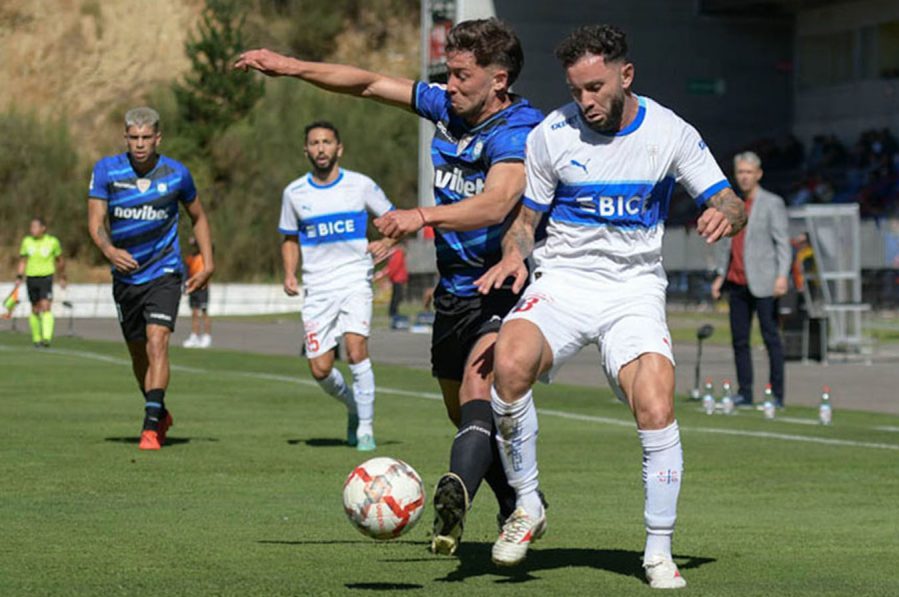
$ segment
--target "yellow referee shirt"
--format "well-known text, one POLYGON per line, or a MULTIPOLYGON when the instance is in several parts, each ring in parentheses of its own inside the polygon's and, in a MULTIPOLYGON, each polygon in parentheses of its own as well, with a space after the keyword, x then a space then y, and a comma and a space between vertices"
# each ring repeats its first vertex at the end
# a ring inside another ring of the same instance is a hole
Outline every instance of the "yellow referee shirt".
POLYGON ((23 239, 20 250, 20 256, 27 258, 25 273, 26 277, 37 277, 50 276, 55 273, 55 259, 61 255, 61 247, 57 237, 46 234, 39 238, 27 236, 23 239))

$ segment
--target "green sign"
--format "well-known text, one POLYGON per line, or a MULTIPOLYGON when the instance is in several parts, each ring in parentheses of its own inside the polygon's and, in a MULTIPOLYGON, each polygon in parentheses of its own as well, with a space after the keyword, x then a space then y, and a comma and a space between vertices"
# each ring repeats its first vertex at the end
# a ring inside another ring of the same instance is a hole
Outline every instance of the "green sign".
POLYGON ((696 78, 687 80, 687 92, 694 95, 724 95, 726 91, 726 81, 721 78, 696 78))

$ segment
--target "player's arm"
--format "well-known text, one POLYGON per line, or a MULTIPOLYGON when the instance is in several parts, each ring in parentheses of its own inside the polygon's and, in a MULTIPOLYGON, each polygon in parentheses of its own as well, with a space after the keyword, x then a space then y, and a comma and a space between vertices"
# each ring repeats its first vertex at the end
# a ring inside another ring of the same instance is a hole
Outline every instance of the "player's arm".
POLYGON ((386 237, 384 238, 369 242, 367 250, 371 255, 375 266, 389 257, 393 248, 399 241, 396 239, 386 237))
POLYGON ((299 286, 296 274, 299 263, 300 250, 298 236, 296 235, 284 235, 281 246, 282 263, 284 274, 284 291, 289 296, 297 296, 299 293, 299 286))
POLYGON ((132 271, 138 267, 138 263, 127 250, 116 248, 111 241, 106 224, 106 219, 108 208, 106 199, 88 198, 88 227, 90 236, 94 243, 116 270, 125 273, 132 271))
POLYGON ((186 204, 186 209, 192 222, 193 235, 197 242, 203 261, 204 269, 189 278, 186 284, 186 292, 191 293, 198 289, 204 288, 213 274, 215 267, 212 247, 211 230, 207 215, 198 197, 186 204))
POLYGON ((66 263, 64 258, 61 254, 56 257, 55 261, 56 267, 56 273, 60 281, 62 288, 65 288, 67 285, 67 278, 65 270, 66 263))
POLYGON ((19 259, 17 264, 16 281, 16 286, 20 285, 24 279, 24 274, 26 270, 27 264, 28 255, 21 255, 19 259))
POLYGON ((502 246, 503 256, 500 262, 495 265, 480 278, 474 282, 481 294, 488 294, 491 290, 500 288, 505 281, 510 277, 514 278, 512 289, 514 293, 520 292, 529 276, 525 260, 534 249, 536 229, 544 213, 519 204, 517 213, 510 226, 503 237, 502 246))
POLYGON ((414 82, 410 79, 389 76, 346 65, 305 61, 283 55, 267 49, 258 49, 243 52, 235 63, 234 68, 246 71, 252 68, 268 76, 289 76, 303 80, 327 91, 373 99, 382 103, 411 110, 412 106, 412 95, 414 82))
POLYGON ((726 236, 733 237, 746 225, 746 216, 743 202, 729 186, 722 189, 710 197, 705 204, 707 209, 703 212, 698 221, 697 227, 699 234, 711 244, 726 236))
POLYGON ((488 172, 483 193, 453 204, 392 211, 375 220, 375 224, 381 233, 392 238, 399 238, 416 232, 424 226, 432 226, 446 230, 461 231, 472 230, 502 223, 518 202, 525 188, 525 168, 523 162, 502 162, 492 166, 488 172))

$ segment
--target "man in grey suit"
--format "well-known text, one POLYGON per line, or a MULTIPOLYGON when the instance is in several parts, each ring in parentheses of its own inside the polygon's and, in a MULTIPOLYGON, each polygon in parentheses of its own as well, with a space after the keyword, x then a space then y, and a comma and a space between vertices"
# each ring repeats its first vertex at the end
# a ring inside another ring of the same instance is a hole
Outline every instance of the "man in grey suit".
POLYGON ((716 248, 716 276, 711 289, 713 299, 719 299, 723 290, 729 294, 730 323, 739 391, 734 403, 748 405, 753 403, 753 369, 750 347, 750 334, 753 312, 757 313, 769 360, 769 379, 776 404, 783 407, 784 391, 784 354, 778 323, 778 298, 787 293, 792 254, 788 234, 787 215, 783 199, 761 187, 759 182, 763 175, 760 158, 754 152, 744 152, 735 156, 734 161, 736 181, 744 200, 748 221, 746 227, 732 239, 721 239, 716 248))

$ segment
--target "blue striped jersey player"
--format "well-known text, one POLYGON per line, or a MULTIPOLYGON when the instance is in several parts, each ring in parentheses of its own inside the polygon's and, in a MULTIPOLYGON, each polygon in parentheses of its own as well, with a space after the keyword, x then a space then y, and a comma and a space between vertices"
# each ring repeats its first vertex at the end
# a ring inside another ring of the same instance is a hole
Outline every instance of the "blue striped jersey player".
POLYGON ((130 109, 124 117, 127 152, 102 158, 95 164, 89 186, 88 213, 89 234, 112 266, 113 293, 121 329, 132 358, 134 375, 145 400, 145 416, 139 447, 143 450, 158 450, 165 445, 166 435, 173 419, 165 404, 165 394, 169 380, 168 344, 175 325, 183 282, 188 292, 205 287, 214 270, 210 227, 189 170, 181 163, 156 152, 162 138, 158 113, 149 107, 130 109), (190 217, 195 238, 205 266, 185 281, 178 232, 179 212, 181 205, 190 217))
POLYGON ((588 344, 598 347, 601 365, 614 392, 633 410, 643 450, 646 540, 643 569, 652 588, 680 588, 686 584, 670 555, 678 495, 683 473, 683 456, 673 407, 674 359, 665 313, 666 276, 662 264, 662 236, 674 185, 680 183, 705 210, 698 223, 698 232, 710 242, 737 231, 746 223, 741 204, 698 132, 669 109, 631 90, 635 66, 628 61, 625 34, 615 27, 603 25, 578 28, 557 49, 574 101, 551 113, 527 138, 527 185, 521 211, 503 240, 504 261, 479 284, 484 291, 506 274, 509 260, 516 265, 516 281, 526 274, 521 260, 533 250, 535 229, 542 218, 548 215, 545 243, 534 252, 535 279, 503 323, 496 346, 495 382, 491 392, 505 469, 511 485, 516 489, 518 506, 493 546, 492 559, 500 565, 517 565, 525 556, 530 542, 546 528, 546 517, 537 489, 537 416, 530 387, 537 377, 549 381, 559 368, 588 344))
MULTIPOLYGON (((413 93, 413 107, 418 114, 435 123, 436 129, 431 145, 431 155, 434 168, 434 196, 437 205, 452 205, 471 197, 483 193, 488 172, 495 164, 523 162, 527 135, 543 118, 542 113, 519 96, 510 105, 473 127, 452 112, 451 99, 443 85, 417 82, 413 93)), ((505 220, 495 224, 470 230, 434 229, 440 290, 458 297, 476 297, 478 292, 474 282, 501 258, 501 236, 507 224, 505 220)))
POLYGON ((458 431, 452 443, 449 471, 439 479, 434 492, 435 518, 430 549, 437 554, 454 554, 460 544, 465 517, 483 480, 496 494, 500 518, 506 519, 515 509, 515 494, 507 481, 497 453, 489 398, 493 346, 500 323, 520 295, 506 287, 487 297, 479 296, 475 282, 501 259, 501 235, 518 206, 525 186, 524 151, 528 132, 542 120, 542 114, 510 89, 523 68, 524 54, 517 36, 507 25, 493 18, 459 22, 446 34, 446 85, 429 84, 343 65, 320 63, 290 58, 265 49, 243 52, 235 67, 258 70, 266 74, 292 76, 332 92, 359 96, 412 112, 437 126, 431 146, 435 205, 391 211, 373 222, 381 234, 395 240, 429 227, 434 229, 439 279, 434 295, 435 317, 431 346, 432 374, 438 378, 448 416, 458 431))
POLYGON ((367 345, 371 329, 373 261, 372 253, 381 259, 394 241, 384 240, 369 243, 366 235, 369 215, 381 216, 395 208, 373 180, 363 174, 340 168, 339 162, 343 149, 338 128, 328 121, 316 121, 306 126, 304 151, 312 167, 311 171, 289 183, 283 191, 279 232, 283 235, 282 254, 285 276, 284 288, 288 295, 297 295, 299 290, 296 272, 301 253, 303 293, 302 315, 305 338, 304 349, 311 372, 324 391, 345 405, 348 413, 347 442, 362 452, 376 449, 373 429, 375 390, 375 381, 367 345), (346 384, 339 370, 334 367, 334 348, 342 336, 354 382, 351 388, 346 384))

